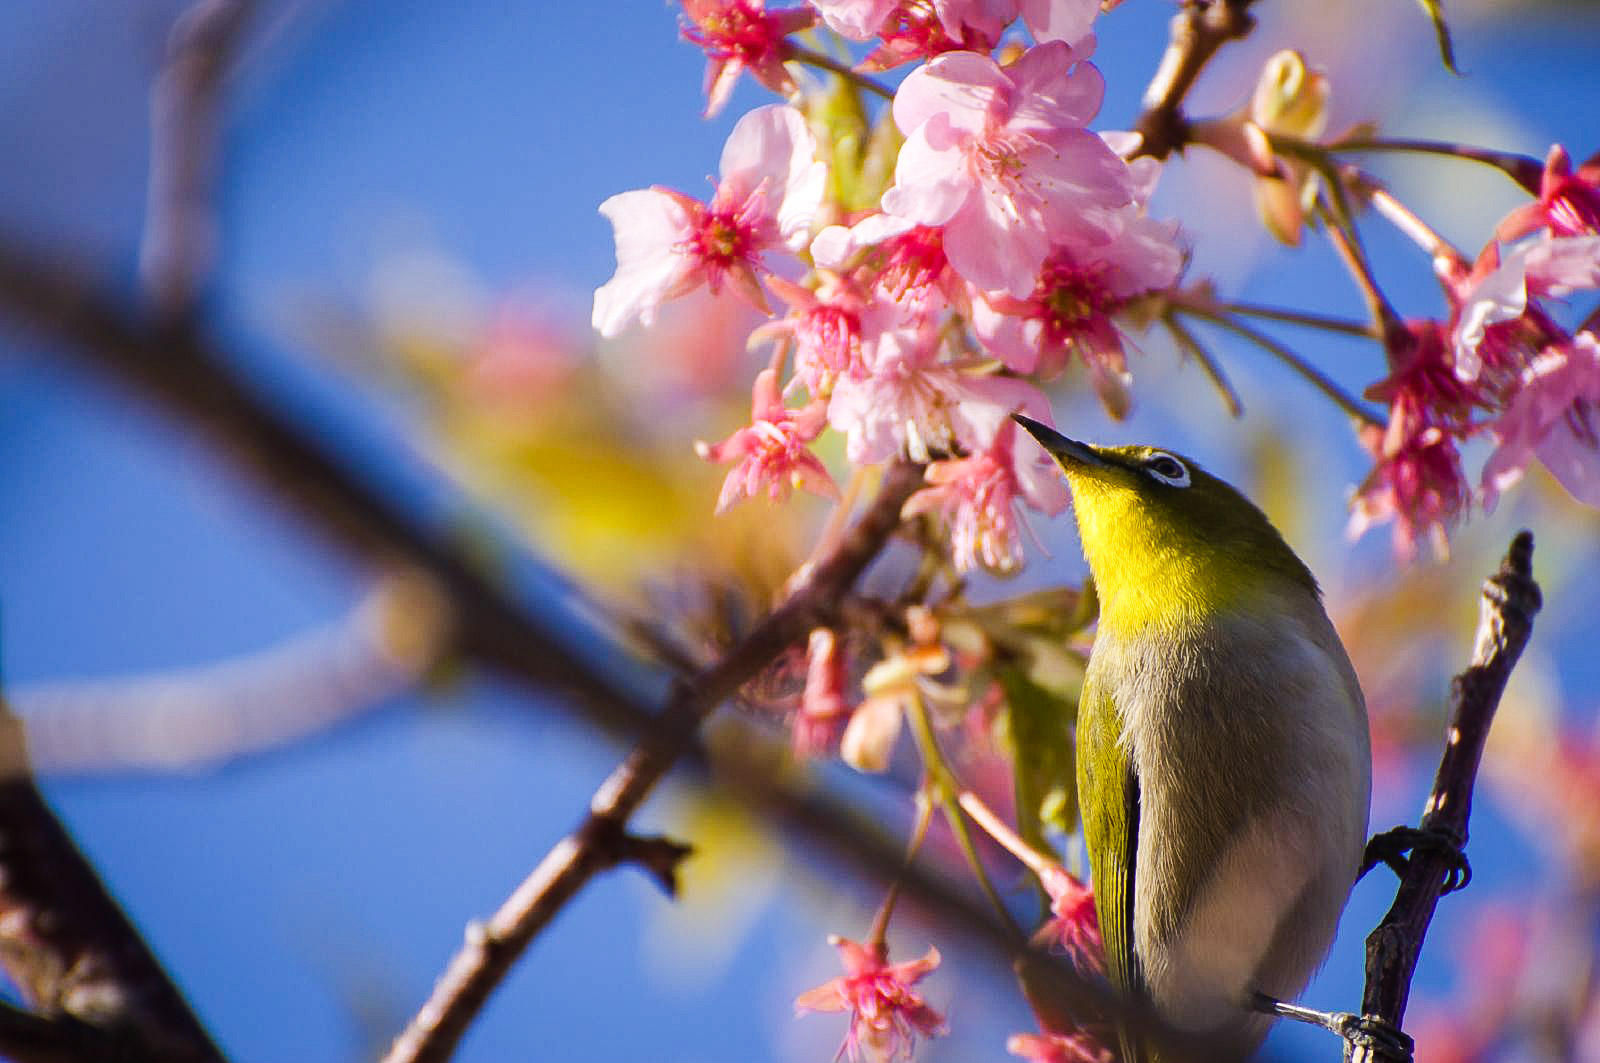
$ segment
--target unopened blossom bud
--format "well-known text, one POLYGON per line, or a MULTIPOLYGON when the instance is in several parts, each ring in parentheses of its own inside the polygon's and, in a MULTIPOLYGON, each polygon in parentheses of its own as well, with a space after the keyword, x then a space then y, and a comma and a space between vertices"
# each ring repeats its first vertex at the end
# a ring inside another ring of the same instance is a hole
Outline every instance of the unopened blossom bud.
POLYGON ((1315 140, 1326 128, 1331 84, 1325 76, 1308 68, 1302 55, 1294 50, 1282 50, 1271 57, 1263 67, 1252 96, 1248 120, 1241 125, 1244 142, 1258 172, 1266 175, 1256 182, 1255 195, 1259 215, 1267 229, 1283 243, 1297 246, 1305 212, 1315 195, 1315 178, 1302 163, 1279 159, 1270 144, 1269 134, 1285 135, 1304 140, 1315 140))
POLYGON ((1303 56, 1295 50, 1282 50, 1267 60, 1258 79, 1251 101, 1250 116, 1252 122, 1269 132, 1286 134, 1303 139, 1316 139, 1326 128, 1331 85, 1326 76, 1307 67, 1303 56))
POLYGON ((793 739, 796 751, 803 755, 820 753, 831 745, 849 709, 845 699, 846 674, 844 657, 837 636, 831 629, 819 627, 811 632, 808 643, 806 679, 799 712, 794 722, 793 739))

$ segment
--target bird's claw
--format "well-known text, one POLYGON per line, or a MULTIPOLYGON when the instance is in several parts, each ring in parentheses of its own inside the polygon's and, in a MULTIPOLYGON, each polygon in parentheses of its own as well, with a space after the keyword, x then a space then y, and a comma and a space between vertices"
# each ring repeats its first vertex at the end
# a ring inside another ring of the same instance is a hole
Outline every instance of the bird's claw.
POLYGON ((1336 1025, 1330 1027, 1343 1038, 1352 1050, 1366 1049, 1370 1057, 1397 1063, 1411 1063, 1415 1045, 1412 1038, 1387 1020, 1377 1015, 1358 1015, 1350 1013, 1335 1013, 1329 1017, 1336 1019, 1336 1025))
POLYGON ((1373 836, 1367 844, 1358 880, 1380 863, 1385 864, 1399 876, 1405 875, 1414 854, 1424 850, 1438 854, 1448 862, 1449 870, 1440 895, 1462 889, 1470 882, 1472 875, 1471 866, 1464 852, 1462 840, 1452 832, 1436 828, 1422 828, 1399 826, 1373 836))
POLYGON ((1409 1063, 1413 1059, 1414 1043, 1412 1038, 1386 1019, 1376 1015, 1360 1015, 1344 1012, 1324 1012, 1279 1000, 1263 993, 1256 993, 1252 1002, 1255 1010, 1278 1017, 1320 1026, 1340 1036, 1349 1046, 1346 1057, 1352 1052, 1365 1049, 1369 1056, 1390 1063, 1409 1063))

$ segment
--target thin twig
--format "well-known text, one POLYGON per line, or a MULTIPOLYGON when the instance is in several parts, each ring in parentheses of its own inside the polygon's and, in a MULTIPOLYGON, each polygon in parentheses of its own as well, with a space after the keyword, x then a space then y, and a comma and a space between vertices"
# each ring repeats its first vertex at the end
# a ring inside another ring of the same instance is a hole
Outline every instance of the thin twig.
POLYGON ((1374 337, 1374 328, 1370 325, 1357 321, 1290 309, 1243 302, 1216 302, 1215 307, 1219 312, 1281 322, 1324 331, 1370 339, 1374 337))
MULTIPOLYGON (((98 1031, 103 1043, 118 1046, 111 1055, 80 1054, 77 1059, 115 1059, 138 1063, 211 1063, 223 1058, 177 989, 42 798, 28 769, 21 724, 0 699, 0 912, 0 964, 28 1007, 50 1020, 62 1015, 67 1019, 53 1033, 80 1043, 93 1036, 70 1022, 75 1020, 98 1031)), ((50 1028, 7 1013, 0 1035, 0 1049, 17 1059, 28 1058, 20 1051, 13 1053, 12 1038, 24 1047, 38 1039, 42 1059, 45 1040, 53 1040, 50 1028)))
POLYGON ((166 62, 151 92, 151 148, 145 224, 140 265, 146 299, 161 320, 173 323, 188 316, 211 268, 216 242, 214 187, 216 179, 222 86, 254 5, 248 0, 202 0, 179 16, 170 35, 166 62))
POLYGON ((479 1010, 532 939, 596 873, 614 864, 604 841, 621 833, 627 821, 692 740, 702 720, 784 650, 828 618, 858 576, 877 555, 899 524, 901 507, 922 482, 921 467, 900 461, 890 468, 872 504, 831 554, 819 560, 795 585, 788 598, 714 664, 681 684, 661 714, 667 724, 644 739, 594 794, 586 819, 556 845, 486 924, 475 924, 428 999, 385 1056, 386 1063, 417 1063, 447 1059, 479 1010))
POLYGON ((1246 339, 1274 356, 1309 382, 1348 414, 1366 424, 1382 426, 1383 418, 1347 392, 1319 369, 1270 336, 1236 319, 1193 306, 1183 306, 1181 311, 1215 325, 1246 339))
POLYGON ((894 90, 883 83, 865 75, 845 63, 836 60, 822 52, 796 45, 791 42, 787 54, 790 60, 831 72, 840 76, 869 92, 889 101, 893 101, 895 94, 894 90))
POLYGON ((1253 0, 1185 0, 1180 11, 1171 21, 1168 46, 1143 97, 1143 110, 1132 128, 1142 137, 1136 154, 1164 158, 1183 147, 1189 140, 1189 123, 1183 112, 1183 102, 1202 71, 1223 44, 1249 35, 1256 22, 1248 12, 1253 0))
POLYGON ((1338 153, 1396 152, 1429 154, 1482 163, 1499 170, 1525 189, 1536 196, 1539 192, 1544 166, 1539 160, 1517 153, 1499 151, 1453 142, 1413 138, 1371 137, 1350 137, 1321 145, 1325 150, 1338 153))
MULTIPOLYGON (((1444 753, 1420 823, 1421 832, 1452 840, 1459 850, 1466 846, 1472 794, 1488 732, 1508 678, 1530 636, 1534 618, 1541 606, 1541 593, 1532 576, 1533 535, 1524 530, 1516 535, 1497 572, 1484 584, 1479 625, 1471 664, 1452 683, 1450 712, 1444 753)), ((1367 940, 1363 1012, 1399 1027, 1404 1017, 1412 979, 1423 940, 1453 866, 1449 854, 1432 847, 1415 849, 1409 859, 1392 907, 1367 940)), ((1365 1063, 1401 1063, 1374 1050, 1358 1050, 1352 1058, 1365 1063)))
POLYGON ((1193 357, 1199 364, 1222 396, 1225 408, 1231 417, 1239 417, 1244 413, 1242 400, 1220 364, 1173 312, 1169 310, 1160 319, 1181 352, 1193 357))

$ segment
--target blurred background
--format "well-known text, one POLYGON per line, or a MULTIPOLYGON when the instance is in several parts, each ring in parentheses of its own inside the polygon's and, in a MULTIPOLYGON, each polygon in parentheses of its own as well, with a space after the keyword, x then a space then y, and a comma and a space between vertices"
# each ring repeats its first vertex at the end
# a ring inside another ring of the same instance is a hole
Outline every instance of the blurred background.
MULTIPOLYGON (((743 424, 758 357, 742 350, 749 319, 720 305, 682 303, 656 331, 597 345, 587 329, 592 291, 613 271, 612 233, 595 208, 611 193, 658 183, 700 196, 732 122, 765 95, 747 80, 719 119, 701 120, 703 56, 677 36, 677 8, 653 0, 610 6, 477 0, 441 5, 348 0, 262 2, 225 89, 216 273, 203 310, 249 381, 367 479, 487 560, 524 599, 577 618, 587 597, 615 616, 669 617, 691 644, 779 581, 811 545, 820 511, 803 500, 711 517, 722 472, 695 460, 692 446, 743 424)), ((621 750, 570 713, 440 660, 428 600, 403 578, 355 566, 176 423, 0 317, 0 666, 50 800, 231 1058, 244 1061, 372 1059, 426 995, 470 919, 488 914, 578 816, 621 750)), ((1600 865, 1600 524, 1541 473, 1458 533, 1449 563, 1396 564, 1384 529, 1349 544, 1345 504, 1367 461, 1340 413, 1258 352, 1210 338, 1246 406, 1232 422, 1199 374, 1152 332, 1134 356, 1135 416, 1115 425, 1070 382, 1057 392, 1057 419, 1097 442, 1160 441, 1194 455, 1261 501, 1322 579, 1371 701, 1378 760, 1373 828, 1416 819, 1436 761, 1447 680, 1469 654, 1478 585, 1518 526, 1534 529, 1547 606, 1503 710, 1474 812, 1472 888, 1445 901, 1424 953, 1410 1012, 1422 1059, 1539 1058, 1545 1044, 1600 1060, 1600 1031, 1573 1026, 1589 998, 1600 865), (1517 1048, 1477 1035, 1515 1021, 1517 1048)), ((466 1039, 462 1060, 828 1060, 844 1030, 838 1016, 793 1019, 793 996, 837 972, 826 934, 861 935, 878 900, 731 805, 685 784, 668 784, 644 820, 696 844, 678 904, 631 871, 600 878, 537 943, 466 1039)), ((1539 156, 1559 140, 1580 160, 1600 148, 1599 13, 1590 3, 1451 2, 1461 77, 1440 69, 1427 20, 1405 0, 1263 1, 1258 32, 1225 52, 1191 96, 1191 114, 1223 113, 1243 102, 1265 57, 1293 45, 1333 77, 1335 129, 1372 119, 1388 132, 1462 140, 1539 156)), ((149 157, 148 101, 177 0, 0 5, 0 234, 90 263, 112 289, 134 293, 149 157)), ((1152 213, 1181 220, 1196 251, 1189 278, 1212 277, 1225 296, 1359 317, 1359 300, 1323 244, 1282 249, 1257 224, 1246 179, 1199 153, 1170 165, 1152 213)), ((1452 160, 1377 158, 1372 168, 1471 255, 1521 194, 1500 175, 1452 160)), ((1000 1059, 1006 1034, 1033 1028, 1015 992, 957 951, 924 987, 954 1029, 919 1059, 1000 1059)), ((1128 0, 1100 21, 1098 62, 1109 85, 1100 129, 1126 125, 1166 40, 1167 0, 1128 0)), ((1335 953, 1306 1000, 1323 1008, 1357 1006, 1363 939, 1394 896, 1382 870, 1359 886, 1335 953)), ((1423 256, 1373 220, 1365 227, 1386 289, 1405 313, 1443 312, 1423 256)), ((1375 345, 1281 331, 1296 349, 1358 392, 1385 372, 1375 345)), ((1082 579, 1069 518, 1033 523, 1051 556, 1032 552, 1026 585, 1082 579)), ((1327 1035, 1282 1029, 1268 1042, 1288 1058, 1333 1058, 1327 1035)), ((782 738, 736 718, 711 734, 762 756, 782 738)), ((890 939, 905 959, 938 938, 912 911, 890 939)), ((857 788, 900 815, 892 782, 857 788)))

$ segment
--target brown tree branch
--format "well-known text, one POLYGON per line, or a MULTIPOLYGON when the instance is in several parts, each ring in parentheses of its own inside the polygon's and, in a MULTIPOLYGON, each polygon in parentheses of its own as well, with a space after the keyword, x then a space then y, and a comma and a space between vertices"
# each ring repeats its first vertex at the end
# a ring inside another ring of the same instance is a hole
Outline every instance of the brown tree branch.
POLYGON ((1254 29, 1255 19, 1247 10, 1255 0, 1183 0, 1179 13, 1171 19, 1169 44, 1143 97, 1143 109, 1133 128, 1142 138, 1136 154, 1163 159, 1182 148, 1190 139, 1189 123, 1183 112, 1183 103, 1196 80, 1219 49, 1229 41, 1246 37, 1254 29))
POLYGON ((248 0, 201 0, 178 17, 169 37, 167 59, 151 92, 151 143, 146 215, 140 265, 146 300, 161 319, 174 322, 188 315, 209 271, 216 245, 214 187, 220 134, 221 88, 254 5, 248 0))
POLYGON ((0 963, 34 1015, 11 1010, 0 1016, 0 1052, 21 1061, 70 1058, 182 1063, 210 1063, 223 1058, 158 962, 44 801, 28 771, 21 724, 0 699, 0 963))
POLYGON ((444 972, 432 994, 385 1056, 386 1063, 417 1063, 447 1059, 483 1004, 536 934, 597 873, 621 862, 618 842, 627 837, 624 825, 692 740, 701 721, 782 652, 831 617, 841 599, 899 525, 901 507, 922 481, 920 466, 899 462, 891 466, 875 500, 831 553, 802 574, 785 601, 716 662, 680 684, 661 715, 671 725, 646 737, 600 786, 582 823, 550 852, 486 924, 472 924, 464 944, 444 972))
MULTIPOLYGON (((1541 606, 1541 591, 1532 576, 1533 535, 1524 530, 1515 537, 1497 572, 1485 582, 1476 644, 1470 666, 1453 680, 1445 751, 1420 823, 1420 831, 1449 841, 1461 850, 1466 846, 1472 793, 1489 729, 1509 676, 1531 635, 1533 620, 1541 606)), ((1397 1028, 1401 1025, 1423 940, 1445 886, 1455 867, 1448 849, 1429 845, 1412 851, 1391 909, 1367 940, 1363 1014, 1380 1018, 1397 1028)), ((1375 1049, 1359 1049, 1352 1058, 1363 1063, 1405 1063, 1402 1059, 1375 1049)))

